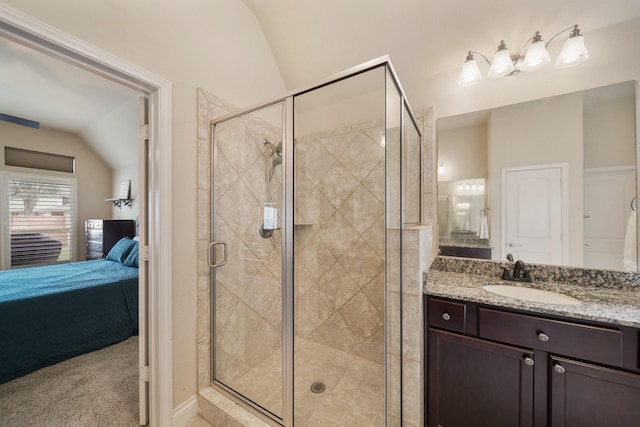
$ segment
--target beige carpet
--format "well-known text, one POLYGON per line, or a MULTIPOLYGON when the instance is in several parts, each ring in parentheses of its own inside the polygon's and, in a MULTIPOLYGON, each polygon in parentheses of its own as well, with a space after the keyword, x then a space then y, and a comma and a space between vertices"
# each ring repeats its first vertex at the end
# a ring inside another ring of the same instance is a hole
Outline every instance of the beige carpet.
POLYGON ((25 376, 0 385, 0 426, 5 427, 48 426, 81 427, 106 426, 129 427, 138 426, 138 337, 131 337, 124 342, 41 369, 25 376))

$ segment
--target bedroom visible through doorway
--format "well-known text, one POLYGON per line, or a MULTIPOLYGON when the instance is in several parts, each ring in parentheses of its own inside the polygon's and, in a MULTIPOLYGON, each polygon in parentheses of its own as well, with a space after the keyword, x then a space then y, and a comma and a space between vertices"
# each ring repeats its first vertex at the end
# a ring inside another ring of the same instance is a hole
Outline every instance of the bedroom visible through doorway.
MULTIPOLYGON (((152 114, 148 131, 154 148, 145 159, 139 159, 135 167, 148 167, 150 172, 135 177, 144 183, 149 175, 148 185, 139 188, 138 201, 149 198, 151 209, 139 221, 143 228, 153 230, 148 235, 148 242, 141 242, 142 263, 148 260, 148 280, 154 283, 151 292, 145 298, 148 304, 141 304, 145 311, 140 317, 154 338, 149 351, 149 360, 155 362, 140 369, 142 379, 147 377, 149 382, 150 419, 161 424, 163 419, 170 419, 172 411, 171 398, 171 360, 170 331, 171 320, 170 297, 171 293, 170 266, 162 265, 156 261, 161 258, 170 259, 171 250, 170 239, 170 188, 162 177, 170 177, 170 143, 171 125, 170 114, 171 102, 170 83, 105 53, 16 11, 0 4, 0 37, 47 54, 51 58, 62 59, 67 65, 71 64, 77 71, 102 77, 113 85, 119 86, 150 100, 152 114), (152 308, 153 317, 149 318, 147 308, 152 308)), ((145 151, 139 148, 137 136, 133 144, 135 154, 145 151)), ((138 114, 134 113, 137 134, 139 129, 138 114)))

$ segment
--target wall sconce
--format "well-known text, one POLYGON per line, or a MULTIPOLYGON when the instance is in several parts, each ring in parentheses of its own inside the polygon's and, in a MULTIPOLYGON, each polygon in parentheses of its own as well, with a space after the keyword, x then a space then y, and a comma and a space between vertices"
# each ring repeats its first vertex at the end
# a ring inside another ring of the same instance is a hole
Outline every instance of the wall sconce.
POLYGON ((511 55, 502 39, 491 63, 481 52, 469 51, 457 84, 462 87, 472 85, 482 77, 476 61, 474 55, 480 55, 490 66, 487 76, 493 78, 516 75, 522 72, 528 72, 538 70, 551 61, 550 56, 546 48, 556 37, 565 32, 571 30, 569 37, 566 41, 554 65, 558 68, 566 68, 580 64, 588 59, 588 52, 584 44, 584 39, 577 24, 558 32, 545 44, 539 31, 537 31, 527 40, 519 55, 511 55))
POLYGON ((438 167, 438 170, 437 171, 439 175, 443 174, 445 170, 443 163, 440 163, 438 167))

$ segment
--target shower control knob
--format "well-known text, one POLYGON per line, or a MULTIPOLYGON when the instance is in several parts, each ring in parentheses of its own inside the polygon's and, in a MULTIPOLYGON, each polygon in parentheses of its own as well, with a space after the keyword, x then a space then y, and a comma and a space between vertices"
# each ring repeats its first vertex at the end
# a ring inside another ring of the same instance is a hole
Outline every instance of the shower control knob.
POLYGON ((451 316, 447 313, 446 312, 442 314, 442 319, 446 321, 449 321, 451 318, 451 316))

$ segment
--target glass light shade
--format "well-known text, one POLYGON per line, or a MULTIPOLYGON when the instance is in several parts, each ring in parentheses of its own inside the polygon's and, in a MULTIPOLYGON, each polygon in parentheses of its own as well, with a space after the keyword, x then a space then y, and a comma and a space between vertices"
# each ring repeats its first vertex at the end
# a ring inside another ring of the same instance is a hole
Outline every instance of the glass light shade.
POLYGON ((488 73, 488 77, 493 78, 497 78, 505 76, 514 71, 514 65, 509 52, 508 49, 502 49, 498 50, 494 56, 493 61, 488 73))
POLYGON ((523 62, 522 71, 533 71, 538 69, 550 62, 550 57, 542 40, 540 40, 530 45, 527 50, 523 62))
POLYGON ((482 77, 476 61, 475 59, 468 59, 463 65, 461 73, 458 81, 458 85, 462 87, 472 85, 482 77))
POLYGON ((580 35, 568 38, 565 42, 562 50, 555 63, 555 67, 562 68, 568 68, 580 64, 588 59, 588 52, 584 44, 584 37, 580 35))

